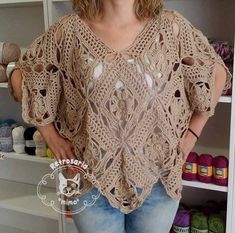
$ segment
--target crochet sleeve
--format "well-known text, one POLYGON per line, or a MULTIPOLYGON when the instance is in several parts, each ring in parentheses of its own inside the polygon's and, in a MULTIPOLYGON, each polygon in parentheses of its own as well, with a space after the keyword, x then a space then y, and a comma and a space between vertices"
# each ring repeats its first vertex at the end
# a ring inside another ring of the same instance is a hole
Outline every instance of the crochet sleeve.
POLYGON ((56 119, 61 92, 61 72, 63 72, 60 65, 63 54, 64 28, 66 27, 65 23, 68 16, 65 16, 52 26, 43 34, 36 38, 26 51, 20 60, 19 64, 22 75, 22 117, 26 123, 30 123, 36 126, 43 126, 52 122, 56 119))
POLYGON ((213 116, 215 112, 216 103, 214 103, 215 86, 215 82, 216 64, 221 64, 225 68, 226 74, 226 82, 224 90, 228 90, 231 86, 231 80, 232 76, 227 67, 220 56, 216 53, 213 47, 209 42, 206 36, 199 30, 191 24, 188 20, 178 13, 176 13, 176 22, 179 26, 179 46, 180 58, 182 66, 182 75, 184 79, 184 84, 186 92, 189 102, 192 111, 198 112, 204 114, 209 117, 213 116))

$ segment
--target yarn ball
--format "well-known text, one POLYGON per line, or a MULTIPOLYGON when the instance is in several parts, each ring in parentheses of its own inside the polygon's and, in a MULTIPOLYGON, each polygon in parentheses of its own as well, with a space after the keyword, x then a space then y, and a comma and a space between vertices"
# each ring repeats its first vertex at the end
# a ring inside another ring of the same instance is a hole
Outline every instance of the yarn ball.
POLYGON ((208 227, 210 232, 217 233, 225 233, 225 228, 226 228, 225 224, 225 220, 224 220, 223 216, 222 216, 219 214, 212 214, 209 216, 208 223, 209 226, 208 227))
POLYGON ((198 159, 198 179, 200 182, 207 183, 211 183, 212 181, 212 163, 213 157, 209 154, 201 154, 198 159))
POLYGON ((213 167, 213 175, 212 182, 217 185, 223 186, 227 186, 228 184, 228 159, 224 156, 218 156, 214 158, 212 163, 213 167))
POLYGON ((24 136, 25 128, 22 126, 18 126, 20 127, 15 127, 12 131, 13 144, 13 148, 16 153, 20 154, 25 153, 25 141, 24 136))
POLYGON ((183 167, 183 170, 182 177, 185 181, 186 180, 190 181, 197 180, 197 167, 198 157, 199 157, 197 153, 195 152, 190 152, 187 158, 186 162, 183 167))
POLYGON ((7 82, 8 78, 7 80, 6 70, 6 67, 7 66, 0 64, 0 83, 5 82, 7 82))
POLYGON ((233 61, 233 54, 234 52, 232 46, 230 46, 228 42, 224 41, 216 41, 218 42, 213 42, 212 45, 217 54, 219 54, 225 63, 230 63, 230 65, 233 61))
MULTIPOLYGON (((231 73, 233 73, 233 63, 234 51, 233 46, 232 46, 226 41, 215 41, 211 39, 210 42, 214 49, 216 53, 220 55, 220 56, 231 73)), ((223 90, 222 95, 231 95, 232 93, 232 85, 231 88, 227 89, 227 90, 225 89, 223 90)))
POLYGON ((0 128, 0 147, 1 151, 5 152, 9 152, 13 151, 13 145, 12 134, 12 130, 10 126, 3 124, 2 124, 0 128))
POLYGON ((201 212, 196 212, 192 214, 191 219, 191 229, 195 231, 196 232, 198 230, 208 230, 208 219, 206 215, 201 212))
POLYGON ((13 43, 4 42, 0 42, 0 64, 4 64, 6 65, 11 62, 15 62, 19 60, 21 54, 21 50, 20 50, 19 46, 13 43))
POLYGON ((51 159, 55 158, 54 154, 53 153, 49 147, 47 150, 47 157, 51 159))
POLYGON ((178 232, 183 232, 187 233, 186 232, 190 233, 190 211, 186 210, 178 210, 174 220, 173 227, 173 232, 177 233, 178 232))
POLYGON ((29 127, 31 128, 27 128, 24 133, 25 145, 25 152, 30 155, 35 155, 36 147, 35 142, 33 140, 33 136, 35 132, 37 129, 34 127, 29 127))
POLYGON ((47 155, 47 147, 46 143, 43 138, 40 132, 38 130, 36 131, 35 132, 33 136, 33 139, 35 143, 36 148, 35 152, 36 156, 42 157, 46 157, 47 155))

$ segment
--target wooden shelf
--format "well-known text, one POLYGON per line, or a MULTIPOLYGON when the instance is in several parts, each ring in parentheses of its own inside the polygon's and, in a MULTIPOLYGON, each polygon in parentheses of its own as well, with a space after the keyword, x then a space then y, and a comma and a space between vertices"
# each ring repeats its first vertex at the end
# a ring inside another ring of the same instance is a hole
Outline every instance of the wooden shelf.
POLYGON ((8 152, 0 152, 0 154, 4 155, 3 159, 16 159, 28 161, 31 161, 39 163, 51 163, 55 160, 53 159, 52 159, 45 157, 41 157, 35 156, 24 154, 18 154, 14 152, 6 153, 8 152))
MULTIPOLYGON (((4 180, 1 179, 0 182, 1 187, 0 198, 0 208, 2 208, 23 213, 47 218, 55 220, 59 219, 58 218, 58 213, 55 211, 50 207, 45 206, 41 201, 37 195, 37 186, 33 185, 4 180)), ((56 191, 52 189, 51 188, 50 192, 47 192, 47 196, 51 199, 56 200, 56 191)))
POLYGON ((209 184, 196 181, 187 181, 183 180, 182 182, 184 187, 185 186, 197 188, 209 190, 224 192, 227 192, 228 191, 228 187, 220 186, 213 184, 209 184))

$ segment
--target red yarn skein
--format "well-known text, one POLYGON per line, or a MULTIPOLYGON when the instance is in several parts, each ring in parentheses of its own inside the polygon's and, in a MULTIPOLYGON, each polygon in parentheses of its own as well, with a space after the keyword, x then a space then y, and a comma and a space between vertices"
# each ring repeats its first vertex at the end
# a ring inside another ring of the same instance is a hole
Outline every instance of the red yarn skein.
POLYGON ((190 181, 197 180, 197 164, 199 156, 198 155, 196 152, 190 152, 185 163, 183 167, 182 179, 190 181))
POLYGON ((214 184, 222 186, 227 186, 228 184, 228 159, 224 156, 218 156, 213 159, 213 178, 212 180, 214 184))
POLYGON ((198 180, 204 183, 211 183, 212 181, 212 163, 213 157, 209 154, 201 154, 198 160, 198 180))

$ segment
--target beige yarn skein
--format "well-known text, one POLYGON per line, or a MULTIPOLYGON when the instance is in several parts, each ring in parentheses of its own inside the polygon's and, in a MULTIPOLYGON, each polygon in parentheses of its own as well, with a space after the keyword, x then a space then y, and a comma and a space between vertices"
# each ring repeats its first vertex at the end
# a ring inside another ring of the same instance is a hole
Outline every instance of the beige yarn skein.
POLYGON ((19 60, 21 55, 21 51, 18 45, 17 45, 13 43, 4 42, 0 42, 0 64, 4 64, 6 65, 10 63, 11 62, 15 62, 19 60))
POLYGON ((46 143, 38 130, 33 134, 33 139, 35 143, 36 147, 36 151, 35 152, 36 156, 42 157, 46 157, 47 155, 47 147, 46 143))

